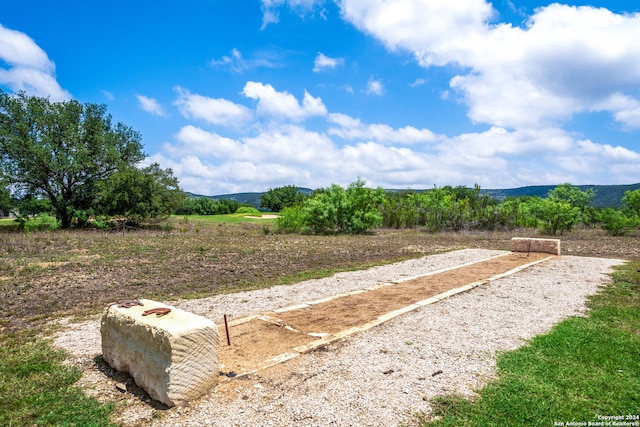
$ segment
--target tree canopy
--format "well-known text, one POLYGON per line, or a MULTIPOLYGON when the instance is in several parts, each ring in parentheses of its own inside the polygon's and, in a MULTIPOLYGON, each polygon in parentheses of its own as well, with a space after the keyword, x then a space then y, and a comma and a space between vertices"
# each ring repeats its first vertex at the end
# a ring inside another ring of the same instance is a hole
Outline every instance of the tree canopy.
MULTIPOLYGON (((164 173, 156 166, 136 172, 134 166, 145 159, 140 133, 121 123, 113 124, 105 105, 85 104, 76 101, 52 102, 46 98, 34 97, 21 93, 10 95, 0 90, 0 179, 18 200, 27 197, 48 199, 61 228, 69 228, 75 220, 79 226, 88 219, 88 214, 96 209, 100 191, 104 191, 105 183, 117 173, 119 181, 109 184, 124 192, 123 183, 132 184, 132 179, 139 179, 144 183, 151 178, 168 189, 177 188, 177 181, 173 180, 171 170, 164 173)), ((123 205, 120 197, 119 204, 109 199, 110 207, 123 205)), ((147 206, 145 214, 159 209, 147 206)), ((155 187, 147 182, 147 189, 155 187)), ((155 203, 157 199, 146 201, 155 203)))
POLYGON ((100 182, 97 203, 97 210, 108 215, 122 215, 126 220, 136 223, 144 223, 162 221, 177 210, 181 206, 186 195, 179 187, 177 180, 170 169, 164 170, 156 163, 141 169, 131 166, 122 169, 114 173, 107 179, 100 182))
POLYGON ((290 207, 304 200, 304 195, 295 185, 289 185, 281 187, 271 188, 260 196, 260 204, 262 208, 268 209, 274 212, 279 212, 285 208, 290 207))

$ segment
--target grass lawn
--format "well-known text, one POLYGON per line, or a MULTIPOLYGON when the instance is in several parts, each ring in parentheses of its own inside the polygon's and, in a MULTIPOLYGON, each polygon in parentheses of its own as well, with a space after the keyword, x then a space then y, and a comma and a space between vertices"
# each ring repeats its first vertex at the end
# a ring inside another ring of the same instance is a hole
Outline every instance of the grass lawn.
POLYGON ((63 364, 65 356, 63 352, 55 350, 48 341, 30 336, 28 332, 23 332, 17 335, 0 337, 0 394, 2 401, 0 408, 0 426, 112 426, 108 418, 113 406, 99 403, 95 400, 84 395, 74 384, 82 375, 78 369, 63 364))
POLYGON ((262 215, 273 215, 272 213, 266 214, 253 214, 242 213, 238 214, 208 215, 174 216, 178 223, 178 224, 192 222, 196 223, 201 222, 214 224, 221 223, 242 223, 246 222, 260 224, 268 225, 272 226, 276 224, 276 219, 268 217, 262 218, 262 215))
POLYGON ((454 396, 441 396, 432 401, 436 420, 428 420, 425 415, 416 415, 422 427, 467 426, 548 426, 571 425, 608 425, 640 425, 640 282, 639 263, 629 263, 617 269, 614 275, 615 284, 604 289, 589 301, 591 311, 588 317, 573 317, 559 324, 548 334, 536 337, 527 346, 500 355, 497 362, 499 377, 479 392, 479 397, 473 402, 454 396), (617 419, 603 417, 623 417, 617 419))

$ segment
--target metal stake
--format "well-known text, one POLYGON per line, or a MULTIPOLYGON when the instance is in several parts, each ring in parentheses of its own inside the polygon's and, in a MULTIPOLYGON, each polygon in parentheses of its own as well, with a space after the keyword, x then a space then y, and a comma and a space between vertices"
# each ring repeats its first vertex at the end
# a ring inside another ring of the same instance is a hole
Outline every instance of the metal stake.
POLYGON ((227 320, 227 316, 228 315, 224 314, 224 319, 226 334, 227 342, 229 346, 231 345, 230 342, 230 337, 228 324, 227 320))

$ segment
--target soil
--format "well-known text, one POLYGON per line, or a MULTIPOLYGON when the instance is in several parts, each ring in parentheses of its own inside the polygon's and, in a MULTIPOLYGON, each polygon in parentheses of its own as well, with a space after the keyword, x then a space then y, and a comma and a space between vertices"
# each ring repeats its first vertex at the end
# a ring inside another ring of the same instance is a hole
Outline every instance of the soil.
MULTIPOLYGON (((0 305, 0 333, 35 327, 55 318, 77 314, 95 314, 112 301, 141 298, 169 301, 181 298, 196 298, 292 283, 311 278, 328 276, 337 271, 349 271, 464 248, 508 250, 511 237, 542 237, 534 230, 429 233, 420 229, 403 230, 379 229, 365 235, 343 236, 290 235, 274 233, 275 226, 266 219, 258 223, 214 224, 192 220, 177 222, 175 228, 169 231, 140 230, 122 233, 81 230, 22 233, 0 233, 0 291, 6 303, 0 305)), ((624 237, 611 237, 601 230, 581 228, 561 236, 563 254, 633 260, 640 260, 640 231, 624 237)))
POLYGON ((397 283, 389 283, 359 292, 337 296, 326 301, 309 303, 287 309, 268 312, 261 316, 238 320, 228 328, 231 346, 227 344, 224 324, 218 324, 221 337, 219 360, 220 369, 224 373, 232 372, 234 376, 250 373, 272 365, 278 362, 319 347, 349 335, 348 330, 361 332, 363 326, 384 315, 454 289, 476 282, 484 282, 493 277, 537 261, 556 258, 547 254, 533 253, 527 254, 513 253, 442 272, 413 278, 397 283))

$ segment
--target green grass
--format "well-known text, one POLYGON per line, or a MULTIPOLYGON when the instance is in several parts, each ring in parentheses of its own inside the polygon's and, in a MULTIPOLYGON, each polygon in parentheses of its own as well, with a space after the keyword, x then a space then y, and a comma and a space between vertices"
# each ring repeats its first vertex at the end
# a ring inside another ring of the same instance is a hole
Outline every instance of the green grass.
POLYGON ((73 385, 81 376, 79 369, 62 364, 65 357, 63 352, 55 350, 46 340, 29 337, 24 333, 17 336, 7 336, 0 338, 0 395, 2 399, 0 406, 0 425, 5 426, 112 426, 108 419, 112 406, 102 404, 84 395, 81 390, 73 385))
POLYGON ((574 422, 592 423, 600 421, 597 415, 612 416, 640 415, 640 284, 639 263, 629 263, 617 269, 614 275, 615 284, 604 289, 589 301, 591 311, 588 317, 573 317, 559 324, 548 334, 536 337, 527 346, 500 355, 497 362, 499 377, 479 392, 479 397, 473 402, 454 396, 441 396, 432 401, 436 420, 429 423, 424 415, 417 415, 420 425, 432 427, 456 426, 551 426, 574 422))
POLYGON ((208 215, 200 215, 178 216, 173 217, 178 221, 178 225, 182 222, 188 222, 192 221, 195 223, 200 222, 217 224, 228 223, 241 223, 246 222, 269 225, 274 225, 277 221, 272 218, 252 218, 248 216, 259 216, 263 214, 252 214, 242 213, 240 214, 208 215))
POLYGON ((18 224, 15 220, 14 218, 1 218, 0 221, 0 231, 3 232, 12 232, 19 231, 20 229, 18 224))
MULTIPOLYGON (((176 215, 172 217, 179 223, 187 223, 191 221, 195 223, 201 222, 217 224, 228 223, 239 223, 248 222, 269 225, 275 225, 276 220, 272 218, 250 218, 247 216, 260 216, 264 214, 260 213, 256 214, 246 213, 241 213, 237 214, 211 215, 192 215, 184 216, 176 215)), ((46 229, 55 226, 55 219, 49 217, 44 218, 35 218, 28 221, 29 226, 35 229, 46 229)), ((0 231, 11 232, 19 231, 20 229, 18 224, 14 218, 0 218, 0 231)))

